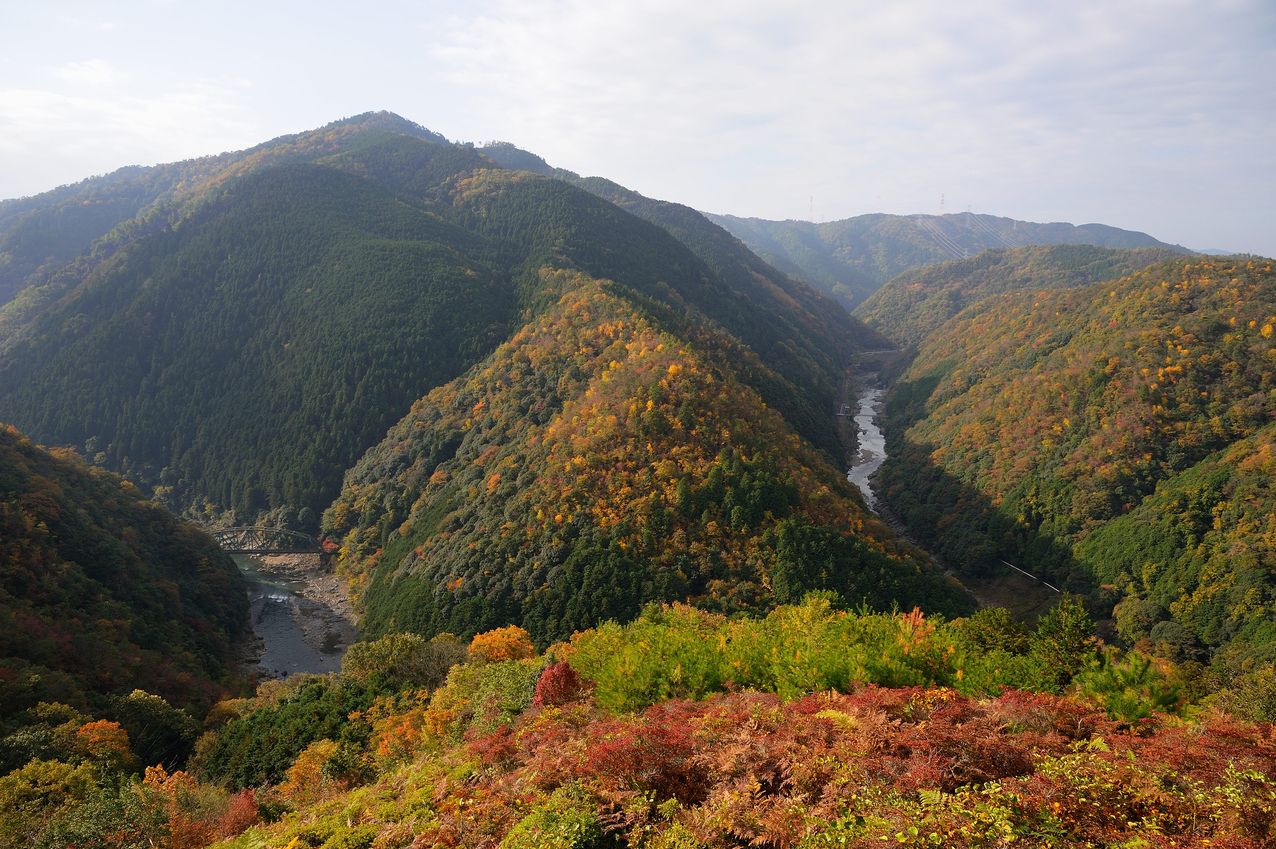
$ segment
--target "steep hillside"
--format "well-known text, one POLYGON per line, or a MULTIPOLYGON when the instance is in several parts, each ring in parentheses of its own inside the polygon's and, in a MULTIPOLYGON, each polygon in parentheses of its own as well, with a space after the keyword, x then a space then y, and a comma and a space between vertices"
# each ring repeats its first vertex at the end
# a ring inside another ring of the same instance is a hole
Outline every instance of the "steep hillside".
POLYGON ((1084 245, 1059 245, 1053 246, 991 249, 971 258, 955 260, 902 273, 887 282, 856 308, 856 315, 901 345, 915 346, 968 305, 986 296, 1019 290, 1073 288, 1123 276, 1155 263, 1175 258, 1176 251, 1164 248, 1113 249, 1084 245))
POLYGON ((145 237, 107 261, 53 307, 42 312, 7 343, 0 371, 0 410, 43 439, 81 446, 110 466, 138 475, 184 507, 206 501, 250 515, 263 508, 322 511, 346 467, 427 387, 451 378, 497 343, 517 308, 516 296, 483 260, 480 239, 430 218, 369 181, 317 166, 284 166, 248 176, 175 229, 145 237))
POLYGON ((131 483, 101 470, 89 468, 68 453, 47 453, 8 426, 0 426, 0 731, 7 733, 14 716, 42 702, 61 702, 83 710, 101 707, 108 696, 140 688, 180 703, 208 706, 222 690, 225 680, 235 674, 236 643, 248 629, 246 591, 234 563, 205 535, 141 496, 131 483))
POLYGON ((1109 602, 1149 598, 1144 625, 1126 629, 1132 637, 1168 618, 1183 626, 1188 644, 1216 647, 1271 615, 1272 573, 1244 565, 1269 549, 1271 495, 1259 481, 1276 406, 1276 277, 1270 260, 1161 263, 1120 280, 1078 289, 1016 293, 981 300, 930 335, 887 403, 892 455, 882 472, 884 496, 915 532, 964 569, 983 570, 1003 558, 1052 575, 1109 602), (1154 541, 1150 522, 1175 531, 1154 541))
POLYGON ((543 643, 606 619, 629 619, 648 601, 689 599, 725 610, 755 610, 800 598, 807 589, 832 588, 850 603, 921 605, 940 610, 961 610, 962 594, 895 544, 825 455, 813 450, 740 378, 763 369, 755 356, 726 336, 656 303, 637 301, 625 287, 572 272, 544 269, 542 290, 559 294, 558 301, 460 379, 429 393, 348 474, 341 496, 324 517, 324 530, 343 543, 338 568, 361 592, 367 632, 473 633, 508 622, 521 622, 543 643))
POLYGON ((990 248, 1008 248, 1033 245, 1084 244, 1114 248, 1156 247, 1186 253, 1185 249, 1159 242, 1148 235, 1098 224, 1034 223, 980 214, 962 213, 937 216, 870 214, 822 224, 799 221, 777 221, 721 215, 708 216, 781 271, 819 287, 850 308, 858 305, 888 280, 909 269, 950 260, 967 258, 990 248))
POLYGON ((741 375, 808 440, 832 452, 838 448, 830 417, 847 352, 877 343, 876 335, 816 294, 760 263, 732 239, 728 247, 684 244, 675 228, 656 226, 564 181, 501 169, 471 147, 452 145, 395 116, 370 115, 224 157, 223 167, 187 181, 139 217, 117 226, 106 240, 43 278, 0 312, 0 411, 41 440, 81 446, 91 458, 131 474, 181 510, 233 510, 246 519, 268 510, 276 519, 311 527, 339 489, 341 474, 421 395, 478 361, 555 296, 540 291, 542 266, 566 267, 621 281, 632 294, 731 333, 758 356, 741 375))
POLYGON ((1102 583, 1114 585, 1123 599, 1114 612, 1119 635, 1131 644, 1145 639, 1160 654, 1181 659, 1198 659, 1226 644, 1231 651, 1222 660, 1230 681, 1252 667, 1254 660, 1276 661, 1276 583, 1271 572, 1276 560, 1276 424, 1270 424, 1249 437, 1240 440, 1158 484, 1155 491, 1129 512, 1097 528, 1076 547, 1075 558, 1102 583))

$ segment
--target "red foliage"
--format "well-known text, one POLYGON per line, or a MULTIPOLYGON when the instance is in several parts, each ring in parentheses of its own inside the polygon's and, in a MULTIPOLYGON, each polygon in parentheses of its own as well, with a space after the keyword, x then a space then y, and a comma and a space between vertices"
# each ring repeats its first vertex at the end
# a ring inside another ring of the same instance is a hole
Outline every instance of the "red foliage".
POLYGON ((225 811, 218 822, 217 831, 222 838, 234 837, 260 821, 259 811, 254 790, 246 789, 231 797, 225 811))
POLYGON ((592 685, 584 681, 568 662, 560 662, 546 667, 537 682, 533 704, 540 706, 559 706, 582 699, 592 691, 592 685))
POLYGON ((478 757, 484 766, 494 766, 511 760, 517 749, 516 743, 508 725, 502 725, 496 730, 488 734, 476 735, 467 740, 466 747, 469 751, 478 757))
POLYGON ((651 791, 660 799, 676 798, 682 804, 696 804, 704 798, 708 778, 707 771, 695 760, 696 742, 692 735, 691 718, 700 707, 692 702, 672 701, 650 707, 640 716, 598 721, 590 726, 585 758, 581 772, 615 789, 651 791))
POLYGON ((555 710, 528 710, 513 727, 466 742, 485 768, 465 779, 444 778, 435 795, 437 818, 418 838, 420 846, 496 846, 520 816, 561 786, 572 785, 597 808, 608 830, 634 841, 669 826, 657 804, 677 800, 676 823, 703 845, 794 847, 839 820, 863 813, 878 831, 860 836, 828 834, 849 846, 879 846, 920 823, 949 847, 1004 846, 1002 827, 1021 827, 1022 845, 1136 845, 1167 847, 1208 845, 1253 849, 1276 845, 1270 778, 1276 771, 1276 731, 1214 715, 1197 724, 1151 725, 1134 734, 1121 729, 1100 712, 1060 697, 1007 693, 996 699, 972 700, 944 688, 866 689, 851 694, 821 693, 786 703, 772 694, 736 693, 656 705, 637 715, 610 716, 586 700, 555 710), (1033 842, 1032 834, 1052 834, 1047 843, 1033 842))

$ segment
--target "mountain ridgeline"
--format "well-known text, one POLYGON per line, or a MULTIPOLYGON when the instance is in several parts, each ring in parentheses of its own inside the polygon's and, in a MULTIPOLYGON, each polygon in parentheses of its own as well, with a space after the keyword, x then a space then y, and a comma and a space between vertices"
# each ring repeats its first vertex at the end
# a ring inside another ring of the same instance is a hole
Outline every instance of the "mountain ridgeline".
POLYGON ((970 304, 989 296, 1013 291, 1078 287, 1120 277, 1155 263, 1175 258, 1180 252, 1164 248, 1106 248, 1089 245, 1052 245, 1031 247, 991 249, 967 259, 954 260, 904 272, 890 280, 856 308, 855 314, 900 345, 915 346, 970 304))
MULTIPOLYGON (((275 522, 323 531, 343 544, 338 566, 356 590, 370 634, 405 629, 468 634, 518 620, 544 643, 609 617, 630 618, 647 602, 689 599, 725 611, 760 611, 814 589, 833 590, 849 603, 962 611, 970 604, 964 593, 870 515, 833 460, 844 452, 832 422, 851 353, 887 343, 830 299, 774 270, 693 209, 650 200, 610 182, 505 168, 474 147, 451 144, 394 116, 372 114, 246 151, 169 167, 184 178, 59 268, 42 270, 0 314, 0 414, 42 440, 75 446, 96 463, 128 473, 178 510, 206 519, 275 522)), ((90 180, 80 194, 105 189, 90 180)))
MULTIPOLYGON (((311 527, 337 493, 343 472, 423 393, 461 374, 553 299, 540 290, 542 267, 570 268, 621 283, 634 298, 674 307, 690 324, 724 329, 759 356, 744 378, 805 437, 830 452, 839 450, 829 416, 847 353, 879 343, 879 337, 817 294, 777 273, 690 210, 655 205, 641 218, 564 181, 500 168, 473 148, 449 144, 403 119, 375 114, 273 142, 251 151, 171 167, 184 178, 176 188, 163 180, 142 215, 116 223, 109 234, 54 271, 46 266, 74 247, 70 239, 47 255, 25 290, 0 313, 0 414, 43 441, 74 445, 107 466, 127 472, 181 510, 264 514, 311 527)), ((50 193, 51 207, 104 191, 126 174, 50 193)), ((41 206, 22 220, 54 214, 41 206)))
POLYGON ((869 214, 832 222, 777 221, 722 215, 707 216, 748 245, 750 249, 773 266, 828 293, 850 309, 863 302, 887 281, 910 269, 947 261, 967 259, 989 249, 1068 244, 1115 248, 1154 248, 1188 254, 1187 249, 1162 243, 1148 235, 1099 224, 1036 223, 968 212, 943 215, 907 215, 869 214))

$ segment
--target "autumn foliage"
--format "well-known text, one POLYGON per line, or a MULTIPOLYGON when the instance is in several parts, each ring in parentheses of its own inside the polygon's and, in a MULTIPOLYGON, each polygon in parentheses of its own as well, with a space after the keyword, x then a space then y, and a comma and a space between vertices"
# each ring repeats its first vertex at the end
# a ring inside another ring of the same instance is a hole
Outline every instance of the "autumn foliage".
POLYGON ((525 659, 534 656, 536 652, 527 631, 518 626, 512 625, 477 634, 471 641, 468 650, 470 658, 490 662, 525 659))

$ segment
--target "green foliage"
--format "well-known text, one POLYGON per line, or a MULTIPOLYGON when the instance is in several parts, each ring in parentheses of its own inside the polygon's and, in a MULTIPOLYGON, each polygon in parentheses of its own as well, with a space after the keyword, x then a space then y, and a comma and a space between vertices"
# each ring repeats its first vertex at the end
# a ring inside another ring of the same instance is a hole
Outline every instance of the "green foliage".
POLYGON ((1169 713, 1174 711, 1180 701, 1179 690, 1154 666, 1152 658, 1133 652, 1123 655, 1109 649, 1100 660, 1074 677, 1078 694, 1096 701, 1104 707, 1112 718, 1132 722, 1149 718, 1156 712, 1169 713))
POLYGON ((1248 721, 1276 723, 1276 665, 1269 662, 1226 682, 1225 686, 1209 698, 1206 702, 1248 721))
POLYGON ((247 603, 243 582, 233 562, 207 536, 147 500, 126 480, 85 466, 66 451, 49 454, 6 426, 0 426, 0 563, 0 651, 0 729, 18 713, 44 702, 63 702, 83 711, 110 712, 110 695, 140 687, 202 713, 236 672, 236 644, 247 628, 247 603))
POLYGON ((607 844, 595 805, 576 788, 565 786, 555 791, 547 800, 523 817, 508 833, 500 844, 500 849, 596 849, 607 844))
POLYGON ((189 713, 175 708, 159 696, 136 689, 127 695, 113 697, 107 713, 127 731, 133 750, 143 766, 161 765, 170 771, 184 763, 194 744, 199 731, 199 724, 189 713))
POLYGON ((928 619, 916 611, 906 614, 851 613, 833 610, 826 595, 812 594, 801 605, 776 608, 763 619, 728 619, 681 605, 647 608, 639 619, 627 625, 608 623, 573 637, 569 661, 582 677, 597 682, 596 700, 614 710, 635 710, 667 699, 703 697, 711 693, 737 689, 754 689, 788 698, 825 690, 845 691, 859 685, 902 686, 938 684, 969 693, 994 693, 1007 686, 1033 686, 1044 676, 1050 686, 1094 655, 1083 650, 1090 644, 1082 640, 1079 653, 1055 658, 1046 656, 1068 640, 1051 624, 1034 636, 1028 651, 991 650, 972 635, 965 620, 928 619))
POLYGON ((198 746, 193 761, 193 767, 204 778, 236 789, 280 781, 297 756, 311 743, 325 739, 340 741, 352 736, 366 738, 367 724, 351 723, 350 714, 368 709, 377 693, 367 686, 338 678, 308 677, 290 683, 288 692, 276 701, 255 706, 239 717, 232 719, 198 746))
POLYGON ((342 676, 353 681, 370 685, 382 690, 391 688, 402 689, 421 687, 432 689, 442 683, 451 667, 466 660, 466 645, 450 634, 438 635, 428 641, 416 634, 398 633, 391 634, 374 641, 361 641, 350 646, 342 659, 342 676))
POLYGON ((1029 653, 1039 676, 1038 688, 1047 692, 1060 692, 1094 655, 1095 637, 1094 623, 1080 598, 1066 593, 1059 602, 1038 620, 1037 626, 1029 641, 1029 653))

